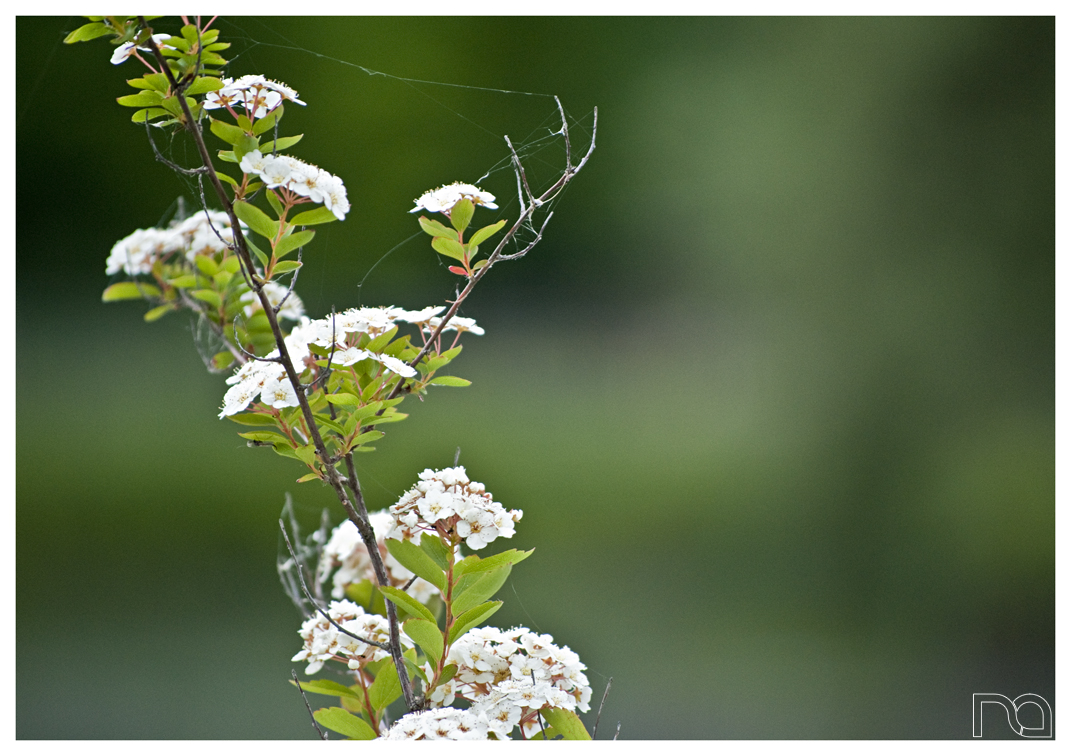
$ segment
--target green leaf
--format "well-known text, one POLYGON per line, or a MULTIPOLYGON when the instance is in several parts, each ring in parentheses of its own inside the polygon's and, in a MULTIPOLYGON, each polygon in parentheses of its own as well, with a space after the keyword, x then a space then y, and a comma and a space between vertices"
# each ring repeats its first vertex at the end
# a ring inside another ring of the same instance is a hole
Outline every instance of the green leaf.
POLYGON ((116 98, 119 105, 128 107, 145 108, 161 106, 164 100, 160 93, 152 90, 147 90, 139 93, 116 98))
POLYGON ((197 284, 197 279, 195 275, 191 274, 185 274, 170 280, 168 283, 177 288, 191 288, 197 284))
POLYGON ((296 456, 301 461, 309 465, 313 465, 316 459, 316 451, 315 446, 311 443, 293 450, 296 456))
POLYGON ((464 232, 467 228, 472 218, 474 211, 474 206, 471 200, 463 198, 454 205, 450 211, 450 218, 452 226, 460 232, 464 232))
POLYGON ((242 138, 247 135, 239 127, 220 120, 210 118, 210 131, 229 145, 237 145, 242 138))
POLYGON ((220 296, 217 292, 210 289, 199 289, 191 292, 191 296, 210 305, 215 308, 218 308, 222 306, 222 301, 220 296))
POLYGON ((382 667, 368 691, 368 700, 374 711, 379 712, 395 700, 401 696, 402 691, 396 667, 391 659, 384 659, 388 663, 382 667))
MULTIPOLYGON (((350 698, 361 701, 362 697, 360 690, 354 690, 336 681, 328 679, 321 679, 317 680, 305 681, 300 683, 301 689, 310 693, 350 698)), ((290 683, 293 685, 294 681, 290 679, 290 683)))
POLYGON ((257 149, 259 144, 254 136, 244 135, 234 146, 234 152, 235 156, 239 161, 247 154, 257 149))
MULTIPOLYGON (((254 255, 263 267, 266 268, 269 262, 269 258, 251 239, 247 234, 243 237, 248 248, 254 255)), ((230 258, 234 260, 238 258, 230 258)))
POLYGON ((459 261, 463 261, 465 254, 465 250, 464 246, 455 240, 440 236, 436 236, 431 243, 434 250, 443 255, 459 261))
POLYGON ((197 95, 219 90, 223 87, 223 83, 221 79, 208 76, 202 76, 195 79, 194 81, 186 90, 186 95, 197 95))
POLYGON ((315 225, 339 220, 332 211, 322 206, 318 208, 300 213, 290 220, 289 223, 295 226, 300 226, 315 225))
POLYGON ((398 330, 398 326, 396 326, 372 339, 364 348, 368 351, 376 353, 380 353, 385 346, 394 338, 398 330))
POLYGON ((315 720, 321 725, 354 740, 371 740, 377 737, 375 732, 367 722, 342 708, 338 707, 318 709, 313 715, 315 720))
POLYGON ((315 235, 315 231, 308 230, 297 232, 283 238, 275 247, 275 254, 279 259, 294 250, 305 245, 312 240, 315 235))
POLYGON ((274 270, 275 275, 281 275, 302 268, 303 263, 297 261, 284 260, 278 262, 275 267, 274 270))
POLYGON ((444 573, 426 553, 418 546, 408 541, 388 539, 385 542, 389 551, 401 564, 412 572, 436 586, 440 591, 445 593, 446 582, 444 573))
POLYGON ((451 607, 454 615, 462 615, 471 608, 480 604, 495 594, 501 587, 509 576, 512 566, 506 565, 497 569, 484 573, 474 573, 482 575, 465 590, 455 595, 451 607))
POLYGON ((303 134, 287 137, 280 137, 279 139, 271 141, 265 144, 260 145, 259 149, 263 155, 267 155, 285 150, 297 143, 303 138, 303 134))
POLYGON ((145 322, 154 322, 162 317, 170 311, 174 309, 172 305, 168 304, 164 304, 152 309, 145 313, 143 317, 145 322))
POLYGON ((459 377, 451 376, 438 376, 427 382, 431 385, 439 385, 459 387, 471 386, 471 381, 459 377))
POLYGON ((314 480, 321 480, 322 476, 319 474, 314 472, 305 475, 296 480, 297 483, 301 483, 308 482, 314 480))
POLYGON ((346 435, 343 426, 328 416, 321 414, 314 414, 314 417, 318 425, 329 429, 341 435, 346 435))
POLYGON ((64 44, 88 41, 114 32, 113 28, 103 23, 97 22, 87 24, 80 27, 69 34, 64 39, 64 44))
POLYGON ((135 111, 130 120, 135 123, 143 123, 147 120, 151 120, 160 116, 168 115, 167 111, 160 108, 149 108, 135 111))
POLYGON ((455 583, 460 576, 471 573, 494 570, 504 565, 514 565, 529 557, 535 550, 522 551, 511 549, 482 559, 475 555, 471 555, 455 565, 454 571, 455 583))
POLYGON ((440 567, 445 571, 448 569, 450 562, 450 549, 440 538, 429 533, 423 533, 421 539, 420 548, 440 567))
POLYGON ((413 617, 420 617, 434 623, 435 617, 428 608, 416 600, 400 589, 388 586, 379 586, 382 593, 394 603, 413 617))
POLYGON ((242 221, 252 230, 273 242, 279 232, 279 222, 271 220, 264 212, 255 206, 243 201, 235 201, 233 207, 237 216, 242 221))
POLYGON ((495 613, 502 605, 503 601, 491 601, 473 608, 456 618, 449 634, 449 644, 451 645, 464 633, 483 622, 495 613))
POLYGON ((212 366, 215 370, 220 371, 230 367, 235 360, 235 356, 228 351, 222 351, 215 354, 212 359, 212 366))
POLYGON ((282 115, 283 107, 278 107, 266 116, 260 119, 253 124, 252 130, 255 135, 259 135, 272 128, 282 115))
POLYGON ((385 435, 382 431, 372 430, 358 435, 351 443, 351 448, 359 445, 373 442, 380 439, 385 435))
POLYGON ((444 653, 443 633, 434 622, 425 619, 415 618, 405 621, 404 625, 405 631, 413 641, 417 643, 433 663, 433 667, 437 667, 444 653))
POLYGON ((553 708, 542 712, 544 719, 557 731, 562 734, 565 740, 591 740, 591 737, 576 713, 565 709, 553 708))
POLYGON ((458 236, 456 231, 449 228, 437 221, 422 216, 417 219, 421 227, 425 232, 434 237, 442 237, 451 239, 456 241, 458 236))
POLYGON ((113 284, 105 289, 102 295, 102 301, 106 302, 157 297, 161 295, 160 289, 154 285, 129 281, 113 284))
POLYGON ((329 394, 325 395, 326 400, 331 404, 343 406, 351 406, 359 404, 360 400, 357 396, 347 393, 338 393, 336 394, 329 394))
POLYGON ((276 444, 277 443, 290 443, 286 437, 279 433, 273 431, 263 430, 253 431, 237 434, 241 437, 255 442, 276 444))
POLYGON ((496 223, 482 228, 474 232, 468 243, 471 247, 475 247, 499 231, 505 224, 507 220, 504 219, 496 223))
POLYGON ((444 667, 437 681, 440 685, 445 683, 452 679, 458 670, 458 666, 454 664, 446 664, 444 667))

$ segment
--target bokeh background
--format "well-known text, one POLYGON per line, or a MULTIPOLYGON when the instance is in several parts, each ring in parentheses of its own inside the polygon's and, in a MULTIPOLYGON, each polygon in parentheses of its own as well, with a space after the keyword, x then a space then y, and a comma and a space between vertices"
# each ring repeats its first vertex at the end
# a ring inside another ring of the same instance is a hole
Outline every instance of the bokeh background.
MULTIPOLYGON (((437 390, 360 463, 371 504, 388 507, 425 469, 460 461, 506 505, 526 511, 513 546, 538 548, 503 589, 498 625, 525 624, 573 647, 587 664, 597 699, 612 676, 600 738, 621 722, 621 738, 970 738, 972 692, 1041 693, 1054 706, 1054 19, 273 18, 220 20, 235 75, 258 72, 291 84, 309 105, 289 109, 283 132, 307 134, 293 153, 344 177, 354 209, 344 223, 322 227, 297 287, 312 315, 366 303, 419 307, 449 298, 455 282, 416 230, 410 199, 446 181, 479 179, 517 217, 502 133, 527 146, 533 171, 546 179, 562 156, 545 138, 556 126, 552 99, 495 92, 476 87, 560 95, 572 119, 574 144, 585 142, 598 105, 598 150, 559 204, 544 241, 526 260, 499 266, 463 309, 488 329, 454 365, 473 387, 437 390), (397 77, 465 85, 455 88, 368 74, 358 66, 397 77)), ((16 21, 17 277, 17 737, 22 738, 305 738, 315 736, 289 678, 301 617, 279 590, 277 517, 289 491, 307 525, 333 497, 313 484, 296 485, 297 465, 245 444, 216 414, 225 386, 202 368, 185 315, 145 325, 139 303, 100 304, 105 258, 115 240, 165 217, 178 195, 195 202, 191 184, 154 162, 144 134, 115 103, 137 63, 112 68, 106 42, 61 45, 78 18, 21 18, 16 21)), ((187 142, 158 133, 161 147, 179 163, 195 160, 187 142)), ((987 737, 1010 734, 995 716, 987 737)))

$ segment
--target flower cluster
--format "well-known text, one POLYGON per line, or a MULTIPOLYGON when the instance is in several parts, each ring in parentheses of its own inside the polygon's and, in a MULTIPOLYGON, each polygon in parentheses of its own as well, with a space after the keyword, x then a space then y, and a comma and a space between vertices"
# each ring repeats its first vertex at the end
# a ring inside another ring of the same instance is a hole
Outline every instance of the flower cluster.
POLYGON ((426 711, 410 713, 400 718, 382 738, 388 740, 488 740, 489 724, 482 712, 470 710, 466 711, 450 708, 441 708, 426 711))
POLYGON ((254 174, 262 180, 268 188, 282 188, 302 197, 307 197, 310 201, 323 204, 340 220, 344 219, 350 208, 345 187, 340 178, 315 166, 288 155, 264 155, 258 149, 244 154, 240 162, 240 169, 247 174, 254 174))
MULTIPOLYGON (((118 65, 124 62, 130 57, 135 54, 135 50, 146 51, 150 51, 151 47, 135 47, 134 42, 128 42, 118 46, 113 53, 110 62, 114 65, 118 65)), ((161 49, 174 49, 162 44, 163 40, 170 39, 172 35, 167 33, 152 34, 152 41, 161 49)))
MULTIPOLYGON (((397 307, 374 308, 365 307, 352 309, 325 318, 314 320, 304 318, 283 341, 298 373, 304 372, 306 361, 311 358, 310 343, 331 351, 330 362, 332 368, 348 367, 366 359, 371 359, 380 363, 387 369, 406 378, 414 377, 418 372, 398 358, 356 347, 362 333, 374 338, 392 329, 396 321, 412 322, 411 318, 421 316, 424 311, 411 312, 397 307)), ((279 356, 278 350, 274 350, 263 360, 250 360, 240 367, 226 382, 233 387, 226 392, 220 418, 242 412, 259 394, 261 402, 276 409, 297 406, 299 402, 281 364, 269 360, 279 356)))
POLYGON ((284 84, 269 80, 259 75, 246 75, 234 80, 227 78, 222 79, 223 86, 218 90, 208 93, 203 104, 206 110, 226 108, 234 114, 234 107, 243 107, 250 118, 261 118, 276 109, 285 100, 301 105, 306 104, 298 98, 297 92, 284 84))
MULTIPOLYGON (((269 281, 264 284, 264 292, 273 307, 279 307, 278 312, 279 317, 295 321, 300 320, 305 314, 303 302, 298 295, 287 287, 273 281, 269 281)), ((240 296, 240 301, 248 303, 244 310, 246 317, 261 309, 260 299, 251 291, 247 291, 240 296)))
MULTIPOLYGON (((304 622, 299 632, 304 642, 303 649, 293 657, 291 661, 310 661, 304 673, 310 676, 320 670, 327 660, 345 661, 350 669, 355 670, 368 663, 389 657, 389 652, 376 646, 371 645, 340 631, 320 613, 316 613, 304 622)), ((328 616, 348 633, 385 645, 389 642, 390 631, 387 619, 380 615, 366 613, 362 607, 348 600, 331 602, 327 610, 328 616)), ((400 637, 404 647, 413 647, 412 642, 403 632, 400 637)))
POLYGON ((486 712, 492 728, 505 734, 523 720, 529 723, 528 713, 546 707, 585 711, 590 710, 591 688, 578 655, 566 646, 558 647, 550 635, 533 633, 523 626, 505 631, 492 627, 470 629, 452 646, 447 661, 459 667, 452 680, 436 689, 430 697, 435 704, 449 706, 456 696, 469 700, 486 712))
MULTIPOLYGON (((374 586, 377 582, 372 563, 360 534, 353 522, 347 519, 335 528, 323 550, 317 576, 320 583, 324 582, 334 569, 332 595, 335 599, 343 597, 347 586, 369 580, 374 586)), ((394 520, 387 511, 380 511, 369 514, 369 519, 377 538, 384 564, 391 586, 403 588, 414 578, 414 574, 399 563, 386 549, 383 541, 394 520)), ((424 603, 440 593, 436 587, 422 578, 417 578, 405 591, 419 603, 424 603)))
POLYGON ((435 471, 426 468, 419 476, 420 481, 388 509, 394 521, 386 537, 419 541, 421 531, 439 532, 462 539, 471 550, 481 549, 499 537, 511 538, 515 531, 514 525, 523 515, 522 510, 506 510, 487 493, 483 484, 470 481, 463 466, 435 471))
POLYGON ((497 209, 494 195, 484 191, 473 185, 460 182, 456 182, 427 192, 415 200, 416 206, 408 212, 412 213, 424 210, 431 212, 440 212, 447 215, 456 203, 464 199, 468 199, 475 205, 481 205, 490 209, 497 209))
POLYGON ((216 254, 228 248, 234 241, 229 216, 224 212, 202 210, 188 218, 165 229, 155 228, 137 230, 114 245, 106 262, 106 271, 109 275, 124 272, 131 276, 151 273, 154 263, 176 253, 181 253, 191 262, 199 254, 216 254))

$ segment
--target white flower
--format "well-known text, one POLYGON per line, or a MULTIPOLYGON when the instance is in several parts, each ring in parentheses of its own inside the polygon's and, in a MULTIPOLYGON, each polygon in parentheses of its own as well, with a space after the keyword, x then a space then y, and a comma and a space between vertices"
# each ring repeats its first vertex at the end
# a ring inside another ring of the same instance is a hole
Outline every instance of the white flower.
POLYGON ((410 713, 400 718, 382 738, 390 740, 487 740, 489 732, 488 721, 482 712, 466 711, 447 707, 410 713))
MULTIPOLYGON (((332 533, 324 548, 317 572, 317 580, 322 584, 334 570, 332 596, 339 598, 345 595, 346 587, 366 580, 377 584, 372 564, 363 541, 355 525, 350 520, 344 520, 332 533)), ((402 588, 414 578, 414 574, 404 567, 388 552, 383 561, 392 586, 402 588)), ((435 586, 421 578, 417 578, 408 589, 408 594, 421 603, 425 603, 440 592, 435 586)), ((369 518, 379 544, 383 543, 393 520, 387 511, 370 513, 369 518)))
POLYGON ((465 197, 475 205, 481 205, 495 210, 498 206, 494 204, 495 196, 488 192, 483 191, 474 185, 457 182, 427 192, 415 201, 417 206, 408 212, 413 213, 424 209, 430 212, 440 212, 448 214, 455 204, 465 197))
MULTIPOLYGON (((453 331, 464 332, 469 332, 475 335, 484 335, 486 331, 481 327, 477 326, 474 319, 457 316, 453 316, 444 328, 443 332, 453 331)), ((433 317, 428 320, 424 330, 430 333, 437 329, 442 322, 442 318, 433 317)))
MULTIPOLYGON (((305 315, 303 302, 295 292, 291 292, 288 287, 273 281, 264 283, 264 292, 273 307, 278 307, 284 296, 287 300, 278 311, 279 317, 295 321, 300 320, 305 315)), ((259 298, 251 291, 247 291, 240 296, 240 301, 248 303, 244 310, 247 317, 261 309, 259 298)))
MULTIPOLYGON (((310 661, 304 674, 313 675, 329 660, 344 661, 350 669, 358 669, 364 664, 389 657, 389 652, 352 637, 349 633, 379 643, 386 643, 389 638, 389 626, 386 619, 379 615, 366 613, 362 607, 349 600, 332 601, 327 610, 328 616, 348 633, 341 632, 318 612, 304 622, 298 632, 303 637, 303 648, 290 661, 310 661)), ((412 648, 414 643, 402 632, 400 636, 403 647, 412 648)))
POLYGON ((111 275, 121 271, 133 276, 150 273, 155 262, 162 257, 183 248, 183 238, 173 230, 151 228, 137 230, 114 245, 106 261, 106 273, 111 275))
POLYGON ((523 626, 506 631, 491 627, 471 629, 454 643, 447 660, 458 666, 453 682, 453 695, 473 701, 473 710, 485 711, 492 728, 509 726, 502 734, 507 735, 520 717, 514 717, 513 708, 517 707, 526 713, 537 709, 552 708, 586 711, 590 709, 591 689, 578 656, 567 647, 556 647, 551 636, 533 633, 523 626))
POLYGON ((398 315, 397 319, 414 324, 422 324, 426 323, 433 317, 445 310, 445 306, 429 306, 417 311, 403 311, 398 315))
MULTIPOLYGON (((116 65, 121 64, 134 54, 135 46, 131 41, 118 46, 111 57, 111 64, 116 65)), ((153 40, 159 49, 174 49, 170 46, 161 44, 163 40, 168 39, 173 35, 165 33, 151 35, 153 40)), ((143 51, 150 51, 151 47, 138 47, 137 49, 143 51)))
POLYGON ((453 531, 462 538, 470 549, 479 550, 499 537, 511 537, 514 531, 512 527, 499 528, 496 523, 509 521, 510 525, 520 520, 523 514, 521 510, 506 510, 487 493, 484 484, 470 481, 463 466, 434 471, 426 468, 420 475, 420 481, 402 496, 389 510, 395 522, 388 534, 388 538, 418 540, 420 532, 435 532, 438 526, 453 531))
MULTIPOLYGON (((344 184, 340 178, 315 166, 286 155, 267 156, 262 154, 258 149, 245 154, 239 164, 242 172, 260 177, 268 188, 284 188, 318 203, 324 204, 340 220, 344 219, 350 208, 344 184)), ((274 91, 267 94, 278 96, 274 91)))

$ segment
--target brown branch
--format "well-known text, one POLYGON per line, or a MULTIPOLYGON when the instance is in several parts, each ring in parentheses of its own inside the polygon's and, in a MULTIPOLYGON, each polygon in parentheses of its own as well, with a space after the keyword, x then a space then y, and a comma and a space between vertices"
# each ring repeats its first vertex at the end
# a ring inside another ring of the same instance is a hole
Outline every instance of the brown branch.
MULTIPOLYGON (((237 215, 215 170, 199 124, 194 118, 184 95, 180 94, 176 99, 182 109, 187 128, 195 142, 206 174, 230 219, 235 241, 235 249, 251 283, 251 289, 260 300, 280 354, 280 361, 294 390, 318 456, 323 464, 325 474, 350 520, 354 522, 367 549, 380 585, 389 585, 385 567, 377 546, 374 532, 369 522, 362 497, 358 497, 359 514, 328 454, 298 375, 290 358, 278 320, 271 304, 263 290, 264 281, 257 276, 237 215)), ((408 709, 413 710, 416 705, 411 681, 402 656, 399 625, 394 605, 387 599, 388 617, 391 637, 390 650, 408 709)), ((159 48, 151 38, 151 28, 149 45, 173 89, 178 92, 179 87, 159 48)), ((139 16, 139 22, 144 28, 150 29, 143 16, 139 16)))

